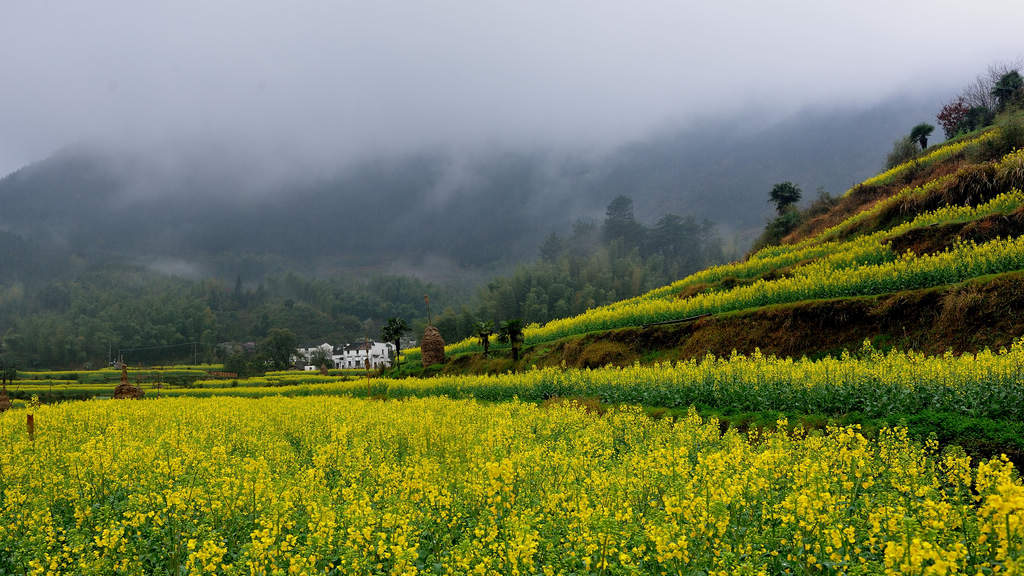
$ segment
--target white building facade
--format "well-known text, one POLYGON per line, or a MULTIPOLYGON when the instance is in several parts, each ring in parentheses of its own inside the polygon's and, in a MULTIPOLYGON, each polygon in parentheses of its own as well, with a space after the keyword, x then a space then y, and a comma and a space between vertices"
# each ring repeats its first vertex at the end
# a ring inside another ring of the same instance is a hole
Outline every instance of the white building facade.
POLYGON ((394 344, 372 341, 368 343, 359 343, 347 345, 338 349, 333 357, 336 367, 344 369, 365 369, 367 359, 369 359, 371 369, 387 368, 391 366, 391 359, 395 351, 394 344))
MULTIPOLYGON (((320 350, 328 357, 332 357, 334 353, 334 346, 328 343, 323 343, 317 346, 313 346, 306 348, 297 348, 296 353, 292 358, 293 363, 306 365, 312 363, 313 356, 320 350)), ((311 370, 319 370, 319 366, 314 366, 311 370)), ((309 370, 309 366, 304 366, 305 369, 309 370)))

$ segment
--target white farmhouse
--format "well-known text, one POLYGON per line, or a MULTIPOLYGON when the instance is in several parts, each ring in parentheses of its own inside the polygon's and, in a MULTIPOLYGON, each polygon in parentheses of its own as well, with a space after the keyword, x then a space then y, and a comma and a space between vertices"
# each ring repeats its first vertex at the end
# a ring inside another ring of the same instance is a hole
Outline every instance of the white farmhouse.
POLYGON ((320 350, 328 357, 332 357, 334 353, 334 346, 328 343, 323 343, 317 346, 313 346, 306 348, 297 348, 296 353, 292 358, 292 362, 296 364, 302 364, 304 369, 311 370, 319 370, 319 366, 315 366, 311 368, 307 365, 311 365, 313 356, 320 350))
POLYGON ((351 344, 339 348, 338 353, 333 356, 336 366, 345 369, 365 369, 367 357, 369 358, 371 369, 391 367, 391 358, 395 349, 393 343, 372 342, 351 344))

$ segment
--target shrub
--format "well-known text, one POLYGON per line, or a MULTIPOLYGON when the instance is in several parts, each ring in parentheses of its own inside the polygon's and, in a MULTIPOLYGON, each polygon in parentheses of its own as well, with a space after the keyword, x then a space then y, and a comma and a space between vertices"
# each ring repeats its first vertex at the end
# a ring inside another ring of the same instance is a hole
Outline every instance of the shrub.
POLYGON ((803 217, 798 209, 790 206, 786 211, 782 213, 768 224, 761 236, 755 243, 753 250, 770 245, 779 244, 783 238, 798 227, 803 222, 803 217))
POLYGON ((976 106, 969 109, 963 125, 960 131, 972 131, 992 124, 996 115, 990 108, 983 106, 976 106))
POLYGON ((885 169, 889 170, 914 159, 918 156, 919 150, 917 143, 907 137, 899 138, 894 144, 893 148, 887 157, 886 162, 885 169))
POLYGON ((834 197, 823 188, 819 187, 817 191, 819 195, 804 212, 804 218, 809 219, 824 214, 828 212, 837 205, 840 199, 839 197, 834 197))
POLYGON ((954 102, 945 105, 936 117, 942 127, 947 139, 951 138, 966 130, 966 123, 970 109, 961 97, 954 102))
POLYGON ((1019 148, 1024 147, 1024 119, 1018 115, 1005 115, 997 123, 997 129, 993 137, 983 142, 971 155, 971 159, 976 162, 992 160, 997 160, 1019 148))

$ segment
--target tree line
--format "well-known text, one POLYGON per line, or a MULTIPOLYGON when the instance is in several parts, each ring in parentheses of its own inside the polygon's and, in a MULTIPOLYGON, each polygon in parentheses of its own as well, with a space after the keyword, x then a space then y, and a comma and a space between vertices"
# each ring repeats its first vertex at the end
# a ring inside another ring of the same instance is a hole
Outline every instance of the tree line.
MULTIPOLYGON (((278 330, 287 330, 299 345, 324 342, 345 343, 376 337, 387 317, 421 318, 422 294, 431 292, 442 305, 465 298, 464 292, 405 276, 310 278, 291 273, 268 277, 251 284, 238 277, 232 284, 216 279, 192 280, 170 277, 142 269, 127 267, 83 274, 72 279, 45 283, 0 285, 0 356, 25 368, 99 368, 118 356, 119 349, 148 348, 125 353, 125 361, 132 365, 194 361, 191 342, 199 342, 199 361, 225 361, 234 351, 258 349, 262 356, 260 366, 268 362, 280 368, 282 356, 268 353, 277 346, 265 341, 278 330)), ((416 320, 412 326, 421 330, 424 321, 416 320)))
MULTIPOLYGON (((604 221, 577 220, 568 231, 550 233, 541 244, 536 261, 518 266, 511 274, 493 279, 480 288, 473 302, 460 307, 447 307, 434 323, 448 342, 476 336, 488 329, 501 333, 502 322, 515 321, 526 325, 579 314, 591 308, 638 295, 725 260, 725 251, 714 224, 709 221, 669 213, 662 216, 649 226, 636 220, 632 198, 620 195, 607 204, 604 221)), ((514 333, 503 338, 514 340, 514 333)))
POLYGON ((127 353, 126 362, 149 364, 193 360, 191 342, 198 342, 199 361, 226 361, 236 354, 235 365, 245 373, 283 364, 281 349, 290 340, 276 330, 289 332, 296 346, 324 342, 343 343, 378 337, 390 318, 404 318, 411 336, 417 339, 427 323, 421 299, 428 293, 443 312, 432 320, 448 342, 479 334, 481 322, 512 343, 525 325, 571 315, 655 288, 722 259, 722 246, 711 223, 667 213, 650 226, 636 221, 631 199, 622 195, 609 203, 603 223, 580 219, 567 231, 553 232, 542 242, 537 259, 490 281, 476 291, 456 284, 441 285, 406 276, 376 275, 364 279, 351 275, 317 278, 287 273, 250 281, 238 276, 231 282, 212 278, 196 280, 167 276, 132 265, 83 266, 83 271, 49 280, 10 281, 0 284, 0 356, 25 368, 96 368, 115 358, 119 349, 151 348, 127 353))

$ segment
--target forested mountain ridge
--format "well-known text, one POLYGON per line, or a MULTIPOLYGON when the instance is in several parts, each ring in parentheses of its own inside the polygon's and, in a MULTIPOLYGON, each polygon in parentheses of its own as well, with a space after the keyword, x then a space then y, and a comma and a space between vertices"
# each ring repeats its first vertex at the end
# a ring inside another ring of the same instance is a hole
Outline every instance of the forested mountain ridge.
MULTIPOLYGON (((950 140, 929 146, 927 139, 935 126, 919 124, 894 144, 885 170, 836 197, 823 194, 803 210, 797 206, 802 191, 791 182, 778 183, 770 193, 779 215, 767 226, 756 250, 746 258, 728 264, 709 267, 641 295, 527 327, 516 341, 486 358, 483 336, 466 338, 445 348, 451 361, 440 369, 451 371, 505 371, 521 364, 595 366, 636 362, 699 358, 706 354, 752 353, 758 351, 788 356, 835 354, 858 348, 866 340, 881 348, 966 352, 1009 346, 1024 333, 1024 160, 1024 84, 1012 70, 1003 76, 1015 79, 1014 89, 996 90, 1006 83, 996 75, 993 102, 972 113, 962 96, 936 114, 950 140)), ((415 366, 419 351, 411 350, 409 366, 415 366)))
POLYGON ((810 189, 842 190, 877 170, 880 154, 903 129, 902 123, 930 107, 931 102, 891 100, 867 109, 811 111, 780 121, 711 121, 682 129, 667 129, 646 139, 605 152, 483 150, 469 154, 439 151, 379 158, 333 169, 291 171, 284 177, 259 179, 261 159, 221 159, 217 151, 180 154, 78 144, 0 179, 0 229, 57 247, 142 260, 173 258, 194 266, 200 273, 231 279, 239 273, 251 277, 288 266, 310 272, 371 266, 384 271, 409 269, 429 276, 429 262, 449 262, 456 270, 498 270, 534 256, 542 240, 552 231, 566 231, 577 218, 600 219, 608 202, 623 193, 635 199, 639 219, 652 221, 669 212, 714 221, 727 238, 738 233, 741 249, 769 214, 762 192, 784 176, 810 189), (244 266, 233 263, 241 253, 269 260, 248 259, 244 266))
MULTIPOLYGON (((828 128, 810 128, 827 119, 823 112, 755 128, 726 123, 661 134, 597 157, 546 152, 482 154, 460 161, 441 153, 386 158, 351 166, 333 176, 309 175, 285 182, 287 193, 241 178, 212 162, 153 162, 142 156, 76 146, 0 179, 0 254, 6 255, 0 274, 0 328, 6 352, 27 366, 72 367, 105 362, 111 349, 199 343, 209 358, 216 342, 260 340, 274 326, 292 330, 302 342, 347 341, 375 335, 389 316, 405 316, 418 331, 426 319, 421 296, 432 295, 436 322, 450 342, 471 334, 475 322, 517 317, 541 323, 642 293, 733 254, 746 242, 734 231, 757 228, 769 212, 761 181, 807 160, 783 154, 786 147, 813 148, 806 186, 843 186, 861 173, 872 173, 899 119, 922 105, 893 101, 874 109, 830 115, 828 128), (628 217, 640 236, 606 234, 607 210, 619 195, 631 199, 637 215, 628 217), (861 166, 828 160, 844 148, 868 149, 861 166), (849 137, 836 139, 833 129, 844 127, 849 137)), ((169 361, 156 353, 140 360, 169 361)))

